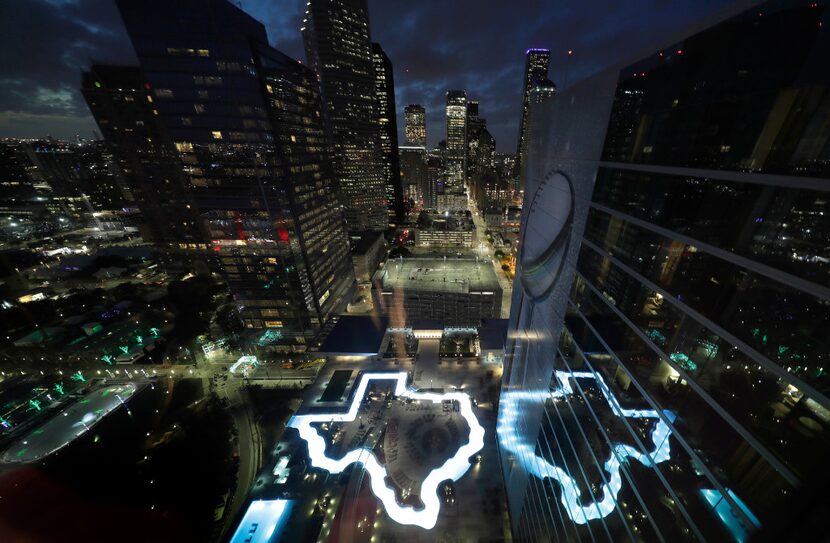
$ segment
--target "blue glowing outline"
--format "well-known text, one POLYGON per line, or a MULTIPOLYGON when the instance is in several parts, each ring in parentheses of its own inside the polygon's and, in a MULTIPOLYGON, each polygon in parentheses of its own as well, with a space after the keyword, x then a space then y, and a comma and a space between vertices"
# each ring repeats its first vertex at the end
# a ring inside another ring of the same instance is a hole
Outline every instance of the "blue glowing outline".
MULTIPOLYGON (((504 449, 520 458, 533 457, 535 462, 528 462, 526 467, 530 473, 540 479, 551 478, 557 480, 562 489, 561 501, 568 516, 577 524, 585 524, 589 521, 604 518, 615 509, 617 496, 622 486, 620 463, 627 458, 634 458, 647 467, 652 467, 669 459, 671 452, 669 438, 671 430, 654 409, 624 409, 603 379, 597 374, 590 372, 572 372, 556 370, 555 375, 560 387, 551 391, 510 391, 504 393, 501 402, 501 411, 496 431, 504 449), (655 447, 653 451, 645 455, 628 445, 620 443, 613 444, 613 449, 608 460, 604 464, 605 470, 610 476, 607 483, 602 486, 602 499, 582 506, 581 493, 576 482, 566 471, 535 454, 535 446, 522 442, 517 431, 520 400, 543 404, 548 397, 559 398, 574 394, 569 378, 594 379, 613 412, 619 417, 652 418, 658 420, 650 436, 655 447)), ((671 423, 676 419, 674 413, 663 409, 663 413, 671 423)))
POLYGON ((277 500, 255 500, 250 504, 229 543, 266 543, 270 541, 276 529, 288 511, 291 500, 275 499, 277 500))
POLYGON ((449 479, 457 482, 471 467, 470 458, 483 448, 485 432, 473 412, 471 398, 465 393, 456 391, 441 393, 419 392, 406 386, 407 372, 391 373, 367 373, 363 375, 354 396, 348 412, 300 415, 293 416, 288 425, 298 430, 301 438, 307 442, 310 461, 314 467, 324 469, 334 474, 341 472, 353 463, 361 463, 369 474, 373 493, 383 504, 389 517, 400 524, 418 526, 428 530, 435 526, 440 509, 438 490, 440 483, 449 479), (445 400, 458 401, 461 413, 469 427, 469 440, 458 451, 441 466, 431 471, 422 483, 420 496, 425 508, 417 512, 413 507, 402 506, 397 502, 394 490, 385 484, 386 470, 377 459, 371 449, 364 447, 352 450, 336 461, 325 454, 326 442, 311 424, 326 422, 350 422, 355 420, 360 403, 371 380, 396 380, 394 394, 399 397, 430 401, 436 404, 445 400))

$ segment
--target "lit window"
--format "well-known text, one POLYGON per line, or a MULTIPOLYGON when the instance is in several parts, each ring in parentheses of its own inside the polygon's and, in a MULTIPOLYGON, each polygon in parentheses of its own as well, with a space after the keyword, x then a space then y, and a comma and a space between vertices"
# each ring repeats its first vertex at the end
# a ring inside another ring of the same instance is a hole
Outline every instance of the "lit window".
POLYGON ((222 132, 220 131, 212 131, 212 137, 217 140, 221 140, 222 138, 222 132))

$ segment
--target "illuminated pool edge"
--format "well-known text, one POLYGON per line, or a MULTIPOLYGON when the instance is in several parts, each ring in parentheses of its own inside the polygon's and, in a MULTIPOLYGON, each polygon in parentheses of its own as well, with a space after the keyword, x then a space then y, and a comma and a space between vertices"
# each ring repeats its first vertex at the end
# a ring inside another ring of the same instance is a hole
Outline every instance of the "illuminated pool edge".
POLYGON ((287 426, 297 429, 301 438, 306 441, 312 466, 334 473, 340 473, 353 463, 361 463, 369 474, 372 491, 383 504, 390 518, 401 524, 418 526, 428 530, 435 526, 440 510, 440 503, 437 491, 441 482, 450 479, 456 482, 469 470, 471 464, 469 459, 483 448, 485 431, 474 415, 470 398, 465 392, 434 393, 417 391, 406 387, 407 372, 393 373, 368 373, 363 375, 354 396, 348 412, 301 415, 294 416, 287 426), (394 490, 385 484, 386 470, 379 462, 371 450, 364 447, 350 451, 337 461, 325 455, 326 444, 324 439, 310 424, 317 422, 350 422, 354 420, 370 380, 396 380, 394 392, 396 396, 429 401, 436 403, 446 400, 453 400, 459 402, 461 414, 469 425, 469 437, 467 443, 461 446, 455 454, 439 467, 431 471, 422 483, 420 496, 425 506, 420 512, 397 503, 394 490))

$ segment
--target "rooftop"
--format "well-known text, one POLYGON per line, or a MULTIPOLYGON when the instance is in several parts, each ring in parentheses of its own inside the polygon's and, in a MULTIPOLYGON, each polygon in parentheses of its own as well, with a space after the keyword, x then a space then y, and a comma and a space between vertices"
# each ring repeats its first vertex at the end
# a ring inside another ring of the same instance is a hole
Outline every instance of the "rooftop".
POLYGON ((375 273, 375 282, 381 282, 384 290, 399 288, 424 291, 433 291, 451 293, 461 293, 487 291, 501 291, 492 265, 487 260, 449 257, 439 258, 426 258, 390 259, 384 268, 375 273))
POLYGON ((456 214, 450 215, 435 213, 421 213, 418 222, 418 230, 445 231, 472 231, 474 228, 474 224, 471 218, 463 214, 456 214))

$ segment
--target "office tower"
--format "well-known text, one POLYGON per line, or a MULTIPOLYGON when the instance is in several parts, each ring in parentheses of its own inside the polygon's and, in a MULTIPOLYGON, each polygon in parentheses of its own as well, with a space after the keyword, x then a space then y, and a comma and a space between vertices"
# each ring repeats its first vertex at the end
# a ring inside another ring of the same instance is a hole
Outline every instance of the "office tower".
POLYGON ((479 103, 475 101, 468 101, 467 128, 467 167, 468 175, 472 178, 479 177, 495 169, 495 140, 492 135, 487 129, 486 119, 479 115, 479 103))
POLYGON ((76 149, 78 165, 81 179, 78 188, 86 199, 90 207, 96 211, 117 209, 132 204, 132 195, 114 158, 104 141, 83 141, 76 149))
POLYGON ((418 146, 400 146, 399 148, 401 179, 405 198, 412 201, 417 204, 425 206, 429 200, 429 179, 427 171, 426 157, 425 148, 418 146))
POLYGON ((528 119, 531 101, 530 96, 535 81, 547 80, 550 57, 550 49, 531 48, 526 51, 526 59, 523 79, 522 102, 516 157, 515 171, 518 175, 518 190, 524 190, 524 180, 521 173, 527 150, 527 140, 529 132, 528 119))
POLYGON ((98 141, 75 143, 48 138, 44 140, 29 140, 19 143, 19 150, 24 155, 32 185, 40 187, 54 212, 81 223, 95 226, 95 214, 100 211, 117 209, 127 205, 129 197, 122 182, 120 173, 103 143, 98 141))
POLYGON ((466 156, 467 172, 470 177, 474 176, 478 169, 477 156, 478 152, 479 136, 481 132, 486 126, 486 120, 479 116, 479 102, 475 100, 469 100, 467 104, 466 133, 466 156))
POLYGON ((466 141, 467 131, 467 97, 465 91, 451 90, 447 92, 446 119, 447 123, 446 162, 446 193, 453 193, 463 192, 467 171, 467 145, 466 141))
POLYGON ((541 103, 555 96, 557 89, 556 85, 550 79, 544 78, 546 79, 534 79, 533 86, 530 92, 529 101, 532 104, 536 104, 541 103))
POLYGON ((30 200, 36 196, 37 190, 34 182, 29 174, 30 163, 21 147, 19 142, 15 140, 0 140, 0 200, 30 200))
POLYGON ((158 116, 153 92, 145 86, 140 68, 133 66, 113 66, 96 64, 82 74, 81 91, 106 143, 116 160, 142 216, 139 232, 146 241, 162 244, 205 244, 208 234, 188 187, 188 183, 179 156, 167 135, 158 116))
POLYGON ((374 70, 366 0, 313 0, 308 3, 302 30, 307 58, 311 67, 318 74, 322 95, 327 132, 334 150, 334 169, 349 230, 353 232, 386 230, 388 224, 385 179, 379 132, 379 119, 376 102, 374 70))
POLYGON ((403 221, 405 214, 403 192, 401 182, 398 149, 397 118, 392 63, 379 44, 372 42, 372 54, 374 70, 376 103, 378 115, 380 144, 382 156, 383 172, 385 183, 385 195, 390 219, 394 221, 403 221))
POLYGON ((421 105, 415 104, 411 104, 405 107, 405 131, 406 145, 411 146, 415 146, 426 147, 426 135, 425 110, 421 105))
POLYGON ((828 454, 828 291, 830 216, 827 107, 829 42, 824 35, 830 21, 827 3, 767 2, 725 20, 710 22, 699 32, 630 65, 603 71, 534 110, 546 128, 536 131, 528 146, 530 162, 499 419, 499 437, 514 536, 519 541, 582 540, 748 541, 755 533, 764 541, 804 541, 823 537, 828 454))
POLYGON ((222 0, 176 2, 123 0, 117 2, 139 60, 145 87, 151 91, 157 117, 178 156, 192 197, 209 232, 211 248, 219 261, 246 328, 270 329, 281 336, 283 348, 301 350, 338 307, 354 281, 347 236, 334 188, 335 184, 323 121, 322 105, 314 72, 269 46, 264 26, 230 3, 222 0))

